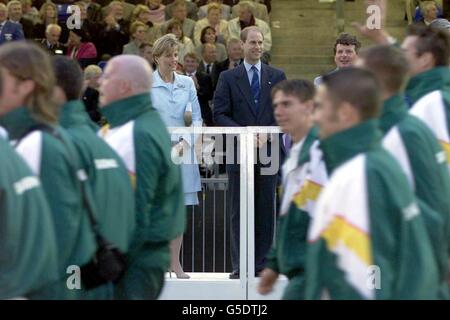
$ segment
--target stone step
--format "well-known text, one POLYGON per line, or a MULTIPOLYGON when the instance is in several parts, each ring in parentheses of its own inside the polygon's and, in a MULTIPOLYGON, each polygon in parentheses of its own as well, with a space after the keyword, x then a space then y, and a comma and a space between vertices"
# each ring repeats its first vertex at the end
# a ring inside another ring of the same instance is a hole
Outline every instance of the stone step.
POLYGON ((320 75, 321 74, 313 73, 297 73, 293 72, 295 73, 286 73, 287 78, 290 79, 304 79, 308 80, 312 82, 316 77, 320 75))
POLYGON ((308 45, 308 43, 296 43, 298 44, 282 45, 278 45, 274 46, 271 52, 273 56, 278 55, 300 55, 319 56, 323 57, 328 56, 333 54, 332 44, 330 45, 316 46, 308 45))
MULTIPOLYGON (((304 78, 312 80, 319 75, 330 71, 335 68, 333 60, 333 46, 337 35, 335 9, 335 4, 320 3, 316 0, 277 0, 272 2, 273 10, 271 14, 272 26, 272 64, 284 70, 289 78, 304 78)), ((404 38, 407 24, 404 20, 404 1, 392 0, 388 2, 388 14, 386 24, 389 33, 400 41, 404 38)), ((345 31, 352 34, 358 33, 351 25, 352 21, 364 22, 367 17, 365 10, 364 0, 357 0, 353 2, 345 2, 345 31)), ((358 37, 364 46, 372 45, 368 40, 358 37)))
POLYGON ((310 33, 301 35, 287 35, 276 40, 276 45, 286 46, 287 45, 291 45, 294 43, 298 43, 300 47, 306 43, 313 43, 325 46, 325 45, 334 43, 336 36, 336 34, 330 32, 329 34, 314 34, 310 33))
POLYGON ((335 69, 335 65, 333 64, 307 64, 289 65, 285 65, 281 66, 274 64, 274 65, 288 73, 303 74, 309 74, 313 73, 318 74, 322 74, 335 69))
POLYGON ((321 56, 313 55, 314 56, 308 55, 286 54, 272 54, 272 61, 277 61, 277 63, 282 63, 283 65, 296 64, 311 64, 315 65, 320 64, 332 64, 334 59, 332 55, 321 56))

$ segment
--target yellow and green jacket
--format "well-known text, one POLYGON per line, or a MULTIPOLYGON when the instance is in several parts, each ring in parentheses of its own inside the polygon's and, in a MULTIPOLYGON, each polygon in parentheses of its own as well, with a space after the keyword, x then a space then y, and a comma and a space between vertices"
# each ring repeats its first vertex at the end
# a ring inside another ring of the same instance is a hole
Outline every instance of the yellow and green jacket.
POLYGON ((135 190, 136 216, 136 227, 129 252, 131 264, 136 260, 139 265, 129 272, 146 272, 150 268, 157 268, 167 272, 170 263, 169 246, 170 241, 183 233, 185 228, 186 210, 184 204, 180 168, 171 160, 171 142, 168 132, 157 111, 152 107, 150 95, 145 93, 114 102, 100 110, 110 124, 98 132, 105 140, 119 155, 125 164, 135 190))
POLYGON ((419 119, 409 114, 403 96, 397 95, 385 100, 379 123, 384 135, 382 146, 397 160, 406 176, 412 191, 414 192, 418 199, 428 231, 435 255, 435 259, 438 263, 441 287, 441 298, 448 298, 448 285, 447 280, 450 233, 450 177, 447 170, 445 154, 431 130, 419 119))
POLYGON ((405 92, 406 98, 411 108, 410 113, 423 121, 432 131, 441 145, 446 154, 447 164, 450 175, 450 68, 446 67, 437 67, 417 75, 410 80, 405 92))
POLYGON ((309 243, 307 257, 305 298, 310 299, 319 299, 325 297, 333 299, 436 299, 438 290, 438 270, 421 212, 405 176, 397 162, 380 144, 381 134, 376 120, 370 120, 331 136, 321 141, 320 147, 323 151, 324 159, 330 177, 318 200, 308 234, 309 243))
POLYGON ((317 128, 313 127, 303 141, 299 143, 299 150, 295 147, 290 151, 298 154, 291 154, 290 158, 295 157, 297 158, 296 166, 290 168, 289 161, 296 159, 288 159, 283 167, 283 192, 281 210, 280 215, 278 219, 276 240, 267 257, 267 267, 279 273, 285 274, 288 278, 304 276, 305 261, 306 257, 307 233, 311 217, 313 213, 315 202, 327 178, 326 171, 320 156, 314 156, 314 152, 317 148, 318 143, 317 128))

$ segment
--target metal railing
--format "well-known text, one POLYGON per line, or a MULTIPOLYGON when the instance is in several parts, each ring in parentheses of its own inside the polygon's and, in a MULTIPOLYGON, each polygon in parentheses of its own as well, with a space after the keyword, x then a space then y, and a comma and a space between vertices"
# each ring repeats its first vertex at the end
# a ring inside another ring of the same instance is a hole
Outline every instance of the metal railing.
POLYGON ((199 193, 199 205, 191 207, 188 211, 187 224, 181 254, 181 261, 184 271, 189 272, 231 272, 230 255, 230 218, 228 214, 226 196, 227 198, 228 180, 227 176, 219 178, 202 178, 201 183, 202 189, 199 193))
MULTIPOLYGON (((191 209, 188 216, 187 230, 184 237, 182 261, 186 272, 231 272, 230 239, 230 218, 227 213, 227 192, 228 178, 216 174, 212 177, 202 179, 202 187, 200 205, 191 209)), ((249 298, 256 291, 255 272, 255 204, 254 165, 256 159, 255 134, 271 134, 273 139, 278 139, 281 130, 277 127, 179 127, 168 129, 172 136, 191 135, 195 136, 195 140, 203 136, 214 136, 219 140, 222 135, 237 136, 239 141, 238 151, 240 168, 240 278, 238 285, 242 294, 239 298, 249 298)), ((228 161, 234 156, 230 149, 234 149, 234 144, 226 143, 227 147, 227 156, 224 160, 228 161)), ((213 149, 216 153, 216 159, 224 156, 222 151, 213 149)), ((210 149, 205 156, 211 158, 210 149)), ((228 142, 232 139, 228 138, 228 142)), ((218 281, 217 285, 221 285, 218 281)))

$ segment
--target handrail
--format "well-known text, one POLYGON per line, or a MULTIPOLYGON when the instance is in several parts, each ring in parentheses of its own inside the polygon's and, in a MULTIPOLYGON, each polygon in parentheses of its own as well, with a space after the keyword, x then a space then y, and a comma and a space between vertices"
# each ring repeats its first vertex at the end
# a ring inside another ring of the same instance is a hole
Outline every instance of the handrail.
POLYGON ((280 127, 276 126, 248 126, 244 127, 168 127, 169 133, 174 134, 174 133, 179 134, 180 132, 184 133, 199 134, 231 134, 264 133, 271 133, 275 134, 277 133, 281 133, 280 127))
POLYGON ((240 272, 240 286, 246 293, 247 299, 249 295, 249 286, 254 286, 255 280, 255 247, 254 236, 255 232, 254 227, 255 216, 254 195, 254 178, 255 144, 254 134, 266 133, 267 134, 277 134, 281 133, 280 128, 275 126, 271 127, 267 126, 250 126, 246 127, 168 127, 169 134, 181 135, 182 134, 192 134, 196 135, 203 134, 219 135, 226 134, 239 135, 241 145, 239 150, 241 167, 240 165, 240 272))

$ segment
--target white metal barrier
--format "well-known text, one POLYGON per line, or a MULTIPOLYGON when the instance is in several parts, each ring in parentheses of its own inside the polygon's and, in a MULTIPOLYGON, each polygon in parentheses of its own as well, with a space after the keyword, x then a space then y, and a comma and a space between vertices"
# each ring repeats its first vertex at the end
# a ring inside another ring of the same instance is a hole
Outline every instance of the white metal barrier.
POLYGON ((172 136, 193 135, 207 134, 212 135, 230 134, 239 136, 240 144, 239 152, 240 156, 240 270, 240 280, 230 280, 227 273, 190 273, 192 279, 179 279, 166 277, 165 287, 159 299, 183 299, 190 300, 215 299, 220 300, 231 299, 235 300, 258 299, 279 299, 287 282, 286 278, 282 277, 278 282, 273 293, 264 297, 257 293, 258 278, 255 277, 255 247, 254 236, 255 232, 254 183, 255 143, 254 134, 272 134, 277 137, 281 130, 277 127, 178 127, 168 129, 172 136))

